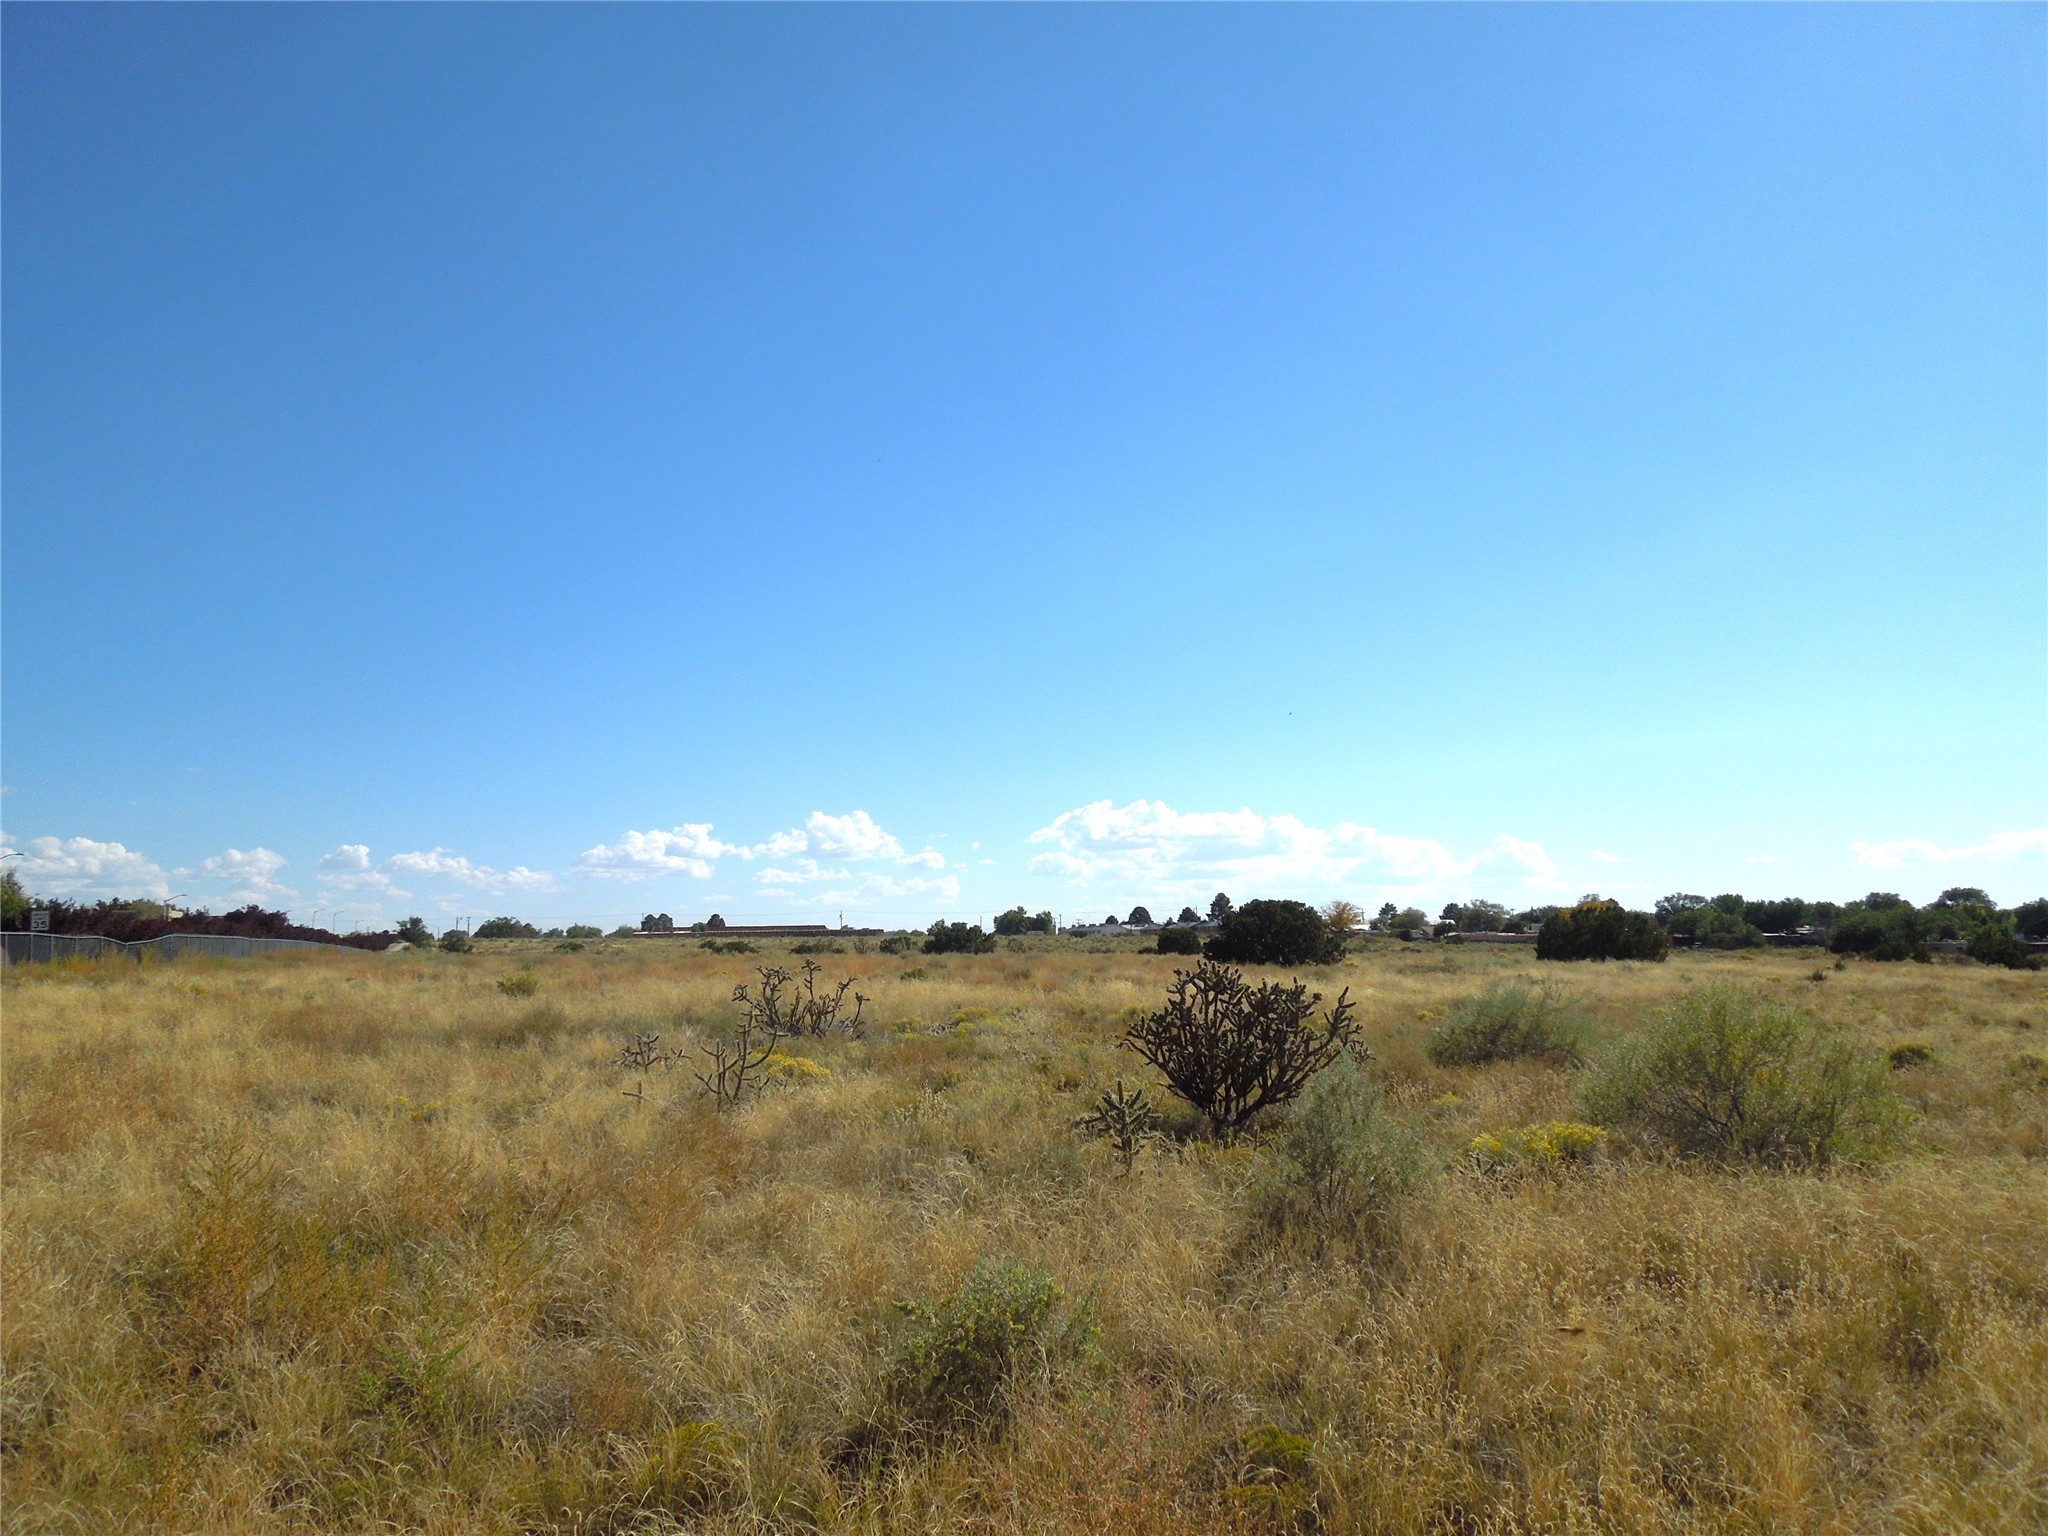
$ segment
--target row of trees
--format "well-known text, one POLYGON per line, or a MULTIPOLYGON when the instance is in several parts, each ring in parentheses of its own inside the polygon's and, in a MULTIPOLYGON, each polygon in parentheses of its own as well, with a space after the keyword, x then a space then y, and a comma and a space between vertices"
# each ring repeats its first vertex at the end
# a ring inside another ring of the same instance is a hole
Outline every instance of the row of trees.
MULTIPOLYGON (((1126 926, 1149 927, 1199 924, 1205 920, 1192 906, 1183 906, 1176 917, 1163 920, 1155 918, 1147 906, 1141 904, 1133 907, 1127 917, 1120 919, 1113 913, 1103 918, 1101 926, 1126 926)), ((1209 903, 1207 920, 1213 923, 1219 922, 1233 910, 1231 899, 1224 893, 1218 892, 1209 903)))

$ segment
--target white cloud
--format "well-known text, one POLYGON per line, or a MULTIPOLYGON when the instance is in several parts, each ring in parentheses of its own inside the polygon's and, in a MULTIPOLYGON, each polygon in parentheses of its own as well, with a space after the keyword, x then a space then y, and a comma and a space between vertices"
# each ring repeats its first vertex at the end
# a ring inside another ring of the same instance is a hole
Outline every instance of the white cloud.
POLYGON ((944 857, 934 848, 907 855, 898 839, 877 824, 868 812, 856 810, 840 816, 814 810, 801 827, 780 831, 753 845, 730 843, 715 836, 711 823, 687 824, 665 831, 627 831, 616 843, 587 849, 576 862, 576 872, 597 878, 639 880, 675 875, 708 880, 721 859, 794 861, 762 872, 758 883, 808 882, 832 877, 828 866, 888 860, 908 866, 943 869, 944 857))
POLYGON ((1772 855, 1751 855, 1743 857, 1743 862, 1751 864, 1784 864, 1790 862, 1783 857, 1772 855))
POLYGON ((595 846, 581 854, 574 869, 579 873, 602 879, 641 880, 666 875, 682 875, 702 879, 712 876, 716 859, 729 854, 747 856, 747 850, 714 837, 711 823, 685 824, 666 831, 627 831, 616 844, 595 846))
POLYGON ((318 861, 318 880, 325 894, 365 892, 380 897, 400 900, 408 898, 409 892, 399 888, 386 872, 375 868, 367 845, 344 843, 318 861))
POLYGON ((161 900, 172 893, 164 871, 153 861, 118 842, 102 842, 82 837, 63 838, 45 837, 31 839, 17 850, 12 840, 0 837, 4 851, 20 851, 22 858, 10 862, 25 886, 35 894, 67 898, 149 897, 161 900))
POLYGON ((195 869, 177 871, 178 877, 223 883, 232 887, 223 899, 233 902, 259 902, 295 896, 296 892, 274 878, 287 862, 281 854, 260 846, 246 851, 231 848, 205 860, 195 869))
POLYGON ((1031 835, 1030 841, 1055 845, 1029 862, 1033 873, 1063 876, 1084 885, 1103 881, 1179 894, 1220 881, 1258 889, 1369 883, 1438 884, 1467 877, 1482 869, 1513 866, 1526 885, 1554 883, 1558 868, 1537 843, 1501 835, 1479 853, 1460 857, 1438 841, 1389 834, 1348 821, 1325 830, 1288 815, 1266 816, 1251 810, 1181 813, 1162 803, 1140 800, 1121 807, 1104 799, 1063 814, 1031 835))
POLYGON ((552 876, 545 872, 532 870, 522 865, 502 872, 477 864, 444 848, 438 847, 427 851, 417 851, 393 855, 387 862, 387 869, 410 875, 451 880, 477 890, 495 892, 544 888, 552 883, 552 876))
POLYGON ((1624 857, 1600 850, 1593 850, 1592 857, 1597 861, 1611 865, 1616 865, 1628 862, 1624 857))
POLYGON ((1906 839, 1873 844, 1858 842, 1851 845, 1858 865, 1881 870, 1895 870, 1922 863, 1948 863, 1966 860, 2006 860, 2031 852, 2048 852, 2048 827, 1996 833, 1982 843, 1962 847, 1946 848, 1926 839, 1906 839))
POLYGON ((826 857, 848 860, 901 859, 904 851, 897 839, 882 829, 867 812, 856 810, 844 816, 832 816, 822 812, 814 812, 807 818, 806 827, 813 849, 826 857))

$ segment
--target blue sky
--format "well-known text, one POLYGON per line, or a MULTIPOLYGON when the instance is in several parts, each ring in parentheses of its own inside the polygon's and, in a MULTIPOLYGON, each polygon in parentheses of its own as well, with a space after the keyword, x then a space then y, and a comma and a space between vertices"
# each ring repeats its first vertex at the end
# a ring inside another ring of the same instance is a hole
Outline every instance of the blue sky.
POLYGON ((372 923, 413 912, 613 921, 646 911, 922 923, 1022 904, 1078 917, 1230 894, 1528 904, 1601 890, 1643 905, 1670 889, 1834 897, 1980 883, 2009 903, 2048 889, 2048 59, 2042 7, 898 8, 8 7, 4 27, 4 831, 32 888, 78 896, 181 892, 372 923))

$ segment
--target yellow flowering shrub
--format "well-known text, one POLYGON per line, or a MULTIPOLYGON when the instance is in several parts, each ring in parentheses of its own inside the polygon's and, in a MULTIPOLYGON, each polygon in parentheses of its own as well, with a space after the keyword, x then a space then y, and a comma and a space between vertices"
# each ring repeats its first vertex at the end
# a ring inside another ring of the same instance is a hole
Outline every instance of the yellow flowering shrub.
POLYGON ((1483 1171, 1494 1171, 1514 1168, 1551 1169, 1592 1161, 1603 1155, 1609 1134, 1600 1127, 1571 1122, 1553 1122, 1517 1130, 1482 1134, 1469 1143, 1468 1154, 1483 1171))
POLYGON ((763 1069, 769 1082, 791 1084, 827 1078, 831 1075, 831 1069, 821 1063, 806 1057, 785 1054, 777 1050, 767 1058, 763 1069))

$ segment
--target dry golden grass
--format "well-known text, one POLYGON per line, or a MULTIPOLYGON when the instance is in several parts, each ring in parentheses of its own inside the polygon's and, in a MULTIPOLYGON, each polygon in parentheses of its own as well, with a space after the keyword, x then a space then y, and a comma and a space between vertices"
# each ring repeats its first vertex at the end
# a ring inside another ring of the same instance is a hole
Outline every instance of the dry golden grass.
POLYGON ((676 947, 521 948, 540 984, 532 998, 500 993, 512 953, 41 967, 8 973, 4 994, 4 1514, 8 1530, 1372 1531, 2037 1532, 2048 1528, 2048 989, 2042 977, 1960 965, 1854 965, 1813 982, 1814 955, 1680 956, 1663 966, 1554 966, 1607 1037, 1703 978, 1741 976, 1844 1024, 1872 1046, 1929 1045, 1933 1059, 1894 1075, 1917 1115, 1903 1153, 1882 1166, 1814 1174, 1674 1166, 1627 1154, 1544 1177, 1480 1177, 1454 1159, 1475 1135, 1570 1117, 1570 1074, 1531 1063, 1437 1069, 1422 1050, 1433 1017, 1492 978, 1536 972, 1529 953, 1394 947, 1318 975, 1360 998, 1388 1107, 1444 1151, 1448 1169, 1369 1263, 1313 1258, 1257 1240, 1245 1200, 1265 1150, 1194 1143, 1146 1153, 1128 1178, 1071 1124, 1112 1077, 1147 1075, 1116 1043, 1124 1010, 1157 1000, 1174 961, 1048 949, 949 959, 825 956, 873 997, 867 1039, 795 1047, 829 1068, 723 1118, 698 1103, 683 1072, 656 1073, 640 1105, 615 1057, 629 1030, 705 1039, 754 960, 676 947), (1006 1428, 877 1459, 847 1455, 904 1321, 895 1302, 943 1294, 985 1258, 1045 1265, 1097 1324, 1093 1346, 1023 1374, 1006 1428), (1294 1459, 1261 1472, 1245 1448, 1262 1429, 1294 1459))

